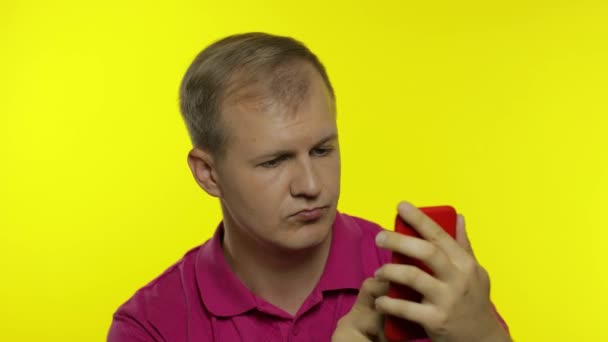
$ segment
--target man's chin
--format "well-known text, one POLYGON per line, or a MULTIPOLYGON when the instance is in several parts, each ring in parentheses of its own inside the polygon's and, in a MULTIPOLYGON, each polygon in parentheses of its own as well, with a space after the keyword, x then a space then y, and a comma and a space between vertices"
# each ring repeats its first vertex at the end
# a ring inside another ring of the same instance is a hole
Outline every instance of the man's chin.
POLYGON ((313 222, 307 222, 291 229, 290 230, 284 240, 279 242, 284 249, 288 249, 292 251, 313 249, 322 245, 330 239, 333 224, 333 220, 328 220, 328 216, 323 219, 313 222))

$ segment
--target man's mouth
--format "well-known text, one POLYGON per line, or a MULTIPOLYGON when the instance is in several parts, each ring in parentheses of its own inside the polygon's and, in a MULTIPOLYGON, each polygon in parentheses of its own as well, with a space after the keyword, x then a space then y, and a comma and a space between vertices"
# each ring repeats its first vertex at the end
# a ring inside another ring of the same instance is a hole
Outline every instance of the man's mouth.
POLYGON ((314 221, 319 219, 324 214, 328 207, 329 206, 324 206, 320 207, 317 207, 309 208, 299 211, 293 215, 292 216, 301 221, 314 221))

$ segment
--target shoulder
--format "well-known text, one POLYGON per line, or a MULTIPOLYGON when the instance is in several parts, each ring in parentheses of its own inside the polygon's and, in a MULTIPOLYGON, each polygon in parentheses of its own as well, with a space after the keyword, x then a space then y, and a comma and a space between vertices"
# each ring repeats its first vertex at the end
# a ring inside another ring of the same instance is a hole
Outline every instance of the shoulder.
POLYGON ((349 226, 356 225, 363 232, 367 234, 372 234, 374 235, 383 230, 381 226, 376 223, 360 217, 349 214, 343 213, 338 213, 337 216, 340 220, 341 218, 345 224, 349 226))
POLYGON ((188 313, 188 305, 197 295, 195 271, 196 256, 204 244, 190 250, 178 261, 167 269, 163 273, 135 292, 133 296, 120 306, 114 314, 107 341, 127 341, 126 337, 148 341, 163 340, 174 335, 179 331, 184 331, 188 313))

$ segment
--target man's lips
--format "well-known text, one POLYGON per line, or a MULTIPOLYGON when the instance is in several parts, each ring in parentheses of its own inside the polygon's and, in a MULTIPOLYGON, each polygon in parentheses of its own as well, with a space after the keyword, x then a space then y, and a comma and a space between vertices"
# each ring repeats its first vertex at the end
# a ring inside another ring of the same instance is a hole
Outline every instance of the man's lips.
POLYGON ((310 221, 319 219, 323 214, 327 206, 321 206, 323 207, 318 207, 306 209, 299 211, 291 216, 295 217, 297 219, 304 221, 310 221))

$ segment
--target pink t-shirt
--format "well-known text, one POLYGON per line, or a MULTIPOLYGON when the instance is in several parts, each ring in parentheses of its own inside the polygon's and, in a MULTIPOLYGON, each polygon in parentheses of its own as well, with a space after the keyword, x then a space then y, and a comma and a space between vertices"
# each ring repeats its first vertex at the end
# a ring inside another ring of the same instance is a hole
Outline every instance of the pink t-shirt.
POLYGON ((191 250, 179 261, 157 278, 141 289, 116 311, 108 335, 108 342, 140 342, 163 341, 167 342, 248 341, 330 341, 338 320, 350 310, 356 299, 358 290, 365 279, 372 276, 379 267, 390 260, 390 252, 377 248, 375 244, 375 236, 382 228, 373 223, 347 215, 338 213, 334 222, 331 246, 326 266, 318 284, 294 317, 288 313, 256 296, 242 284, 231 270, 222 252, 222 242, 223 228, 221 223, 213 237, 202 245, 191 250))

